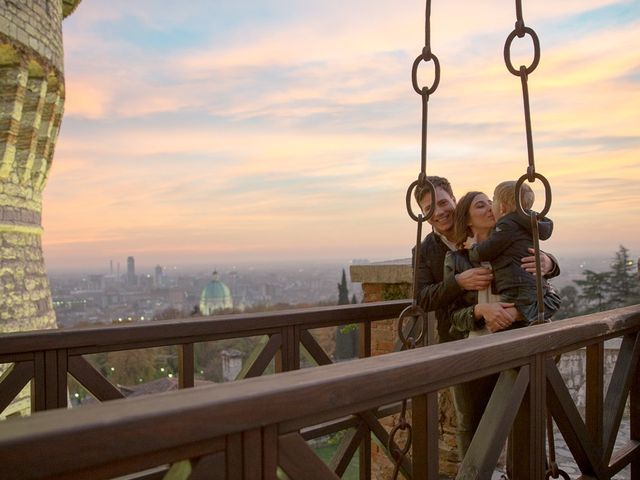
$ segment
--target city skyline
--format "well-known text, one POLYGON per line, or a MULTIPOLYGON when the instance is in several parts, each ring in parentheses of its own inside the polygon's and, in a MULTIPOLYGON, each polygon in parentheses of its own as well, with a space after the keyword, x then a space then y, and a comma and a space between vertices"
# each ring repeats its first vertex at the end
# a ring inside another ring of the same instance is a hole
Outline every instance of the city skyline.
MULTIPOLYGON (((355 258, 382 260, 407 257, 415 240, 415 224, 407 216, 404 204, 406 188, 419 172, 420 132, 420 99, 410 87, 410 67, 422 47, 424 32, 423 2, 325 2, 321 4, 281 1, 265 3, 201 2, 84 2, 64 24, 66 95, 65 116, 45 194, 43 214, 45 262, 49 268, 107 265, 110 260, 134 255, 141 265, 253 262, 337 261, 355 258)), ((612 255, 622 243, 636 258, 640 252, 637 187, 640 182, 639 88, 640 58, 636 48, 640 6, 636 1, 563 1, 523 2, 525 22, 537 31, 542 45, 541 63, 529 79, 537 170, 550 180, 554 194, 550 216, 555 222, 554 236, 543 248, 558 254, 612 255)), ((494 183, 522 175, 527 167, 520 81, 503 66, 502 47, 516 17, 512 3, 492 1, 478 5, 466 3, 463 22, 456 2, 433 3, 431 44, 443 67, 441 85, 430 100, 428 173, 449 176, 459 197, 467 190, 492 191, 494 183)), ((523 52, 529 52, 529 40, 522 40, 523 52)))

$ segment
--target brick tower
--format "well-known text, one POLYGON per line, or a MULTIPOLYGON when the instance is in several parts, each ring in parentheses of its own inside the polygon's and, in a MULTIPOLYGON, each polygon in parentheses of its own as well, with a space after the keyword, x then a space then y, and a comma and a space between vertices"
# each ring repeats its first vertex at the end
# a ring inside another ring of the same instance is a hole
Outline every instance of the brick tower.
POLYGON ((0 332, 54 328, 56 324, 41 246, 41 228, 42 194, 51 164, 63 112, 64 96, 64 81, 62 35, 62 20, 74 10, 81 0, 0 0, 0 332))

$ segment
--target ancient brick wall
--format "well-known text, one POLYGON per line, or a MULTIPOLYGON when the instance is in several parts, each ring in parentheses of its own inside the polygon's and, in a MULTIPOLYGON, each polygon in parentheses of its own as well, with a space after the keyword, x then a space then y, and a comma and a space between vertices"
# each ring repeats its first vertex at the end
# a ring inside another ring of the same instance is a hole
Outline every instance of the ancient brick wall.
MULTIPOLYGON (((80 0, 0 0, 0 332, 8 332, 52 328, 56 326, 49 285, 45 269, 41 243, 42 229, 41 225, 42 195, 51 165, 63 111, 64 95, 62 32, 62 18, 76 7, 80 0)), ((24 403, 24 392, 17 403, 24 403)))

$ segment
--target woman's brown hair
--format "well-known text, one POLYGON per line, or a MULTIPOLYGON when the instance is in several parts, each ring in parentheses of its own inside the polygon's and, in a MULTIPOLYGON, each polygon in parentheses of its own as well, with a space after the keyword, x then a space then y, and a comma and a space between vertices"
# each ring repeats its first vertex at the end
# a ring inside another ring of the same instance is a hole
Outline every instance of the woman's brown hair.
POLYGON ((474 236, 469 226, 469 211, 474 198, 483 192, 475 191, 470 191, 460 198, 454 212, 454 240, 457 247, 461 248, 469 236, 474 236))

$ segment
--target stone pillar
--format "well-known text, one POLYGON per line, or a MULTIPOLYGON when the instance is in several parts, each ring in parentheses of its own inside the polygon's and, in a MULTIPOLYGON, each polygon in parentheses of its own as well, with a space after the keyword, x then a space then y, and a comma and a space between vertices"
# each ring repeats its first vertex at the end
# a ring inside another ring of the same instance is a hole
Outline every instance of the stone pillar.
MULTIPOLYGON (((351 282, 361 282, 364 296, 363 302, 387 301, 407 298, 411 298, 411 289, 413 278, 411 259, 403 259, 383 262, 350 266, 351 282)), ((439 422, 440 440, 439 444, 440 456, 439 464, 441 474, 447 476, 454 476, 458 467, 458 461, 455 436, 456 428, 456 419, 450 394, 448 389, 439 392, 438 396, 440 408, 439 422)), ((398 339, 396 328, 397 318, 384 321, 375 322, 371 329, 372 355, 379 355, 392 352, 398 339)), ((372 478, 382 480, 389 478, 393 471, 393 466, 379 445, 374 442, 372 446, 372 478)), ((389 431, 393 425, 395 419, 386 419, 382 422, 389 431)))
MULTIPOLYGON (((76 8, 81 0, 42 0, 16 1, 4 0, 0 9, 0 332, 55 328, 56 324, 42 252, 41 235, 42 194, 51 164, 62 116, 64 100, 63 54, 62 43, 62 19, 76 8)), ((18 399, 24 401, 24 392, 18 399)))

